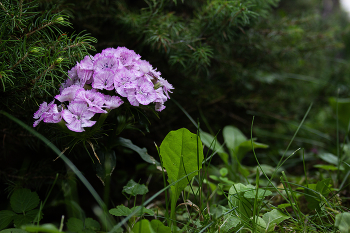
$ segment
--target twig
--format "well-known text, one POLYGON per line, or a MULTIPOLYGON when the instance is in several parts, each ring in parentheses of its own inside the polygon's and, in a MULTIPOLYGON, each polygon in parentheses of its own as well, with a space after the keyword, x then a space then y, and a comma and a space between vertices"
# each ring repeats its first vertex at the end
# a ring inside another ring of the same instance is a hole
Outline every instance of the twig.
POLYGON ((17 66, 28 57, 28 51, 21 59, 17 61, 17 63, 10 68, 8 69, 11 70, 13 69, 17 66))
POLYGON ((38 31, 42 29, 55 23, 56 22, 51 22, 49 23, 48 23, 38 28, 33 31, 30 32, 24 35, 27 37, 28 37, 38 31))

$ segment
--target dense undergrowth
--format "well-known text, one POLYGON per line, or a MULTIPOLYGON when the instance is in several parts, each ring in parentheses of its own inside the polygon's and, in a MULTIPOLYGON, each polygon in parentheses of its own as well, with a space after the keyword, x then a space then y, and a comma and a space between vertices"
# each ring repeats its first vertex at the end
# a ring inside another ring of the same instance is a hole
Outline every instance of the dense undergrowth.
POLYGON ((0 232, 222 232, 350 232, 350 220, 350 154, 349 129, 350 113, 349 86, 349 21, 334 0, 287 1, 281 0, 219 1, 114 1, 96 0, 14 1, 0 1, 0 124, 1 132, 0 167, 0 232))

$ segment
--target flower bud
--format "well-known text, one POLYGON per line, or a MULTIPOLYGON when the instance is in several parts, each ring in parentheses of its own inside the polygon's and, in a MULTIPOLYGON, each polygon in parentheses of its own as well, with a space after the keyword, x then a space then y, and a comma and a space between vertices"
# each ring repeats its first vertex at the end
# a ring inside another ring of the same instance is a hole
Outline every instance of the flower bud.
POLYGON ((60 57, 56 59, 55 63, 56 63, 60 64, 64 59, 65 58, 60 57))
POLYGON ((59 22, 64 22, 65 21, 63 17, 59 17, 54 21, 59 22))
POLYGON ((33 47, 30 51, 30 53, 38 53, 43 51, 44 49, 40 47, 33 47))

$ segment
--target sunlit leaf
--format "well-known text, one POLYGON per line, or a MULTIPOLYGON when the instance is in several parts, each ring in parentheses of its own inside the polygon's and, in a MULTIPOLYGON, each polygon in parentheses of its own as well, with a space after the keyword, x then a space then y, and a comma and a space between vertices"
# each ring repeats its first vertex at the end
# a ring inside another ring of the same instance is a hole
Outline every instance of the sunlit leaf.
POLYGON ((204 158, 202 144, 200 139, 197 135, 192 133, 186 129, 184 128, 175 131, 169 132, 163 141, 160 147, 160 153, 163 165, 167 172, 168 178, 168 182, 170 183, 178 181, 174 186, 171 186, 172 198, 172 206, 175 206, 177 200, 179 196, 181 191, 185 188, 191 179, 197 174, 198 174, 198 170, 202 168, 202 162, 204 158))
POLYGON ((152 228, 151 224, 147 219, 143 219, 143 220, 137 222, 132 229, 132 232, 135 233, 156 233, 152 228))
POLYGON ((290 218, 290 217, 282 213, 276 209, 271 210, 273 211, 268 212, 263 215, 263 218, 266 224, 266 232, 272 232, 276 224, 278 224, 285 220, 290 218))

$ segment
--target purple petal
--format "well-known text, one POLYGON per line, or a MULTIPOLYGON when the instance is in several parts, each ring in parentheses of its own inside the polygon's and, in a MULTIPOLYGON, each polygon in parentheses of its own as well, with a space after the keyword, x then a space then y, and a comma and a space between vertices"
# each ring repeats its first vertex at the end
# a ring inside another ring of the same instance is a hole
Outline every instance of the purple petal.
POLYGON ((83 88, 77 85, 73 85, 73 86, 68 87, 62 90, 60 95, 56 95, 55 98, 61 102, 69 101, 73 101, 77 92, 78 91, 83 89, 83 88))
POLYGON ((113 90, 114 88, 113 83, 114 85, 114 78, 115 74, 114 74, 113 70, 109 69, 105 69, 104 71, 94 73, 92 86, 93 88, 102 90, 104 89, 109 90, 113 90))
POLYGON ((77 120, 75 120, 69 124, 66 124, 67 127, 71 130, 75 132, 81 132, 85 131, 82 126, 82 124, 81 120, 75 119, 77 120))

